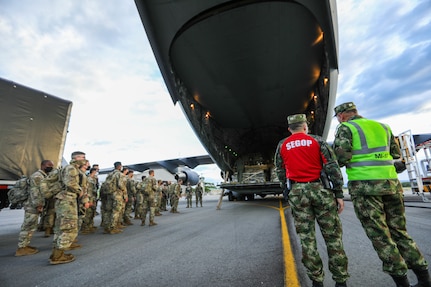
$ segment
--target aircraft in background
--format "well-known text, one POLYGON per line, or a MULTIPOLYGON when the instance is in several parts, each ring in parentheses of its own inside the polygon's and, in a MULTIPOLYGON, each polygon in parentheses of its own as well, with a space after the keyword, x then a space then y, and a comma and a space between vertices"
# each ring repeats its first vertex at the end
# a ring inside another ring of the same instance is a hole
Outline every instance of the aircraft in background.
MULTIPOLYGON (((197 184, 200 180, 200 175, 196 171, 192 170, 199 165, 210 164, 215 164, 209 155, 202 155, 200 156, 195 156, 191 157, 157 161, 151 162, 132 164, 125 164, 122 166, 126 166, 132 170, 140 173, 136 176, 148 175, 148 171, 151 169, 155 170, 156 178, 165 181, 176 181, 182 178, 184 186, 188 181, 193 186, 197 184)), ((104 175, 113 171, 113 167, 111 168, 104 168, 99 170, 99 174, 104 175)), ((101 181, 104 181, 103 177, 101 177, 101 181)))
POLYGON ((326 138, 329 130, 336 93, 338 76, 338 26, 335 0, 258 1, 242 0, 234 1, 218 0, 184 1, 134 0, 163 77, 174 104, 179 103, 191 126, 212 159, 223 172, 225 181, 220 187, 230 190, 229 200, 235 197, 253 199, 255 195, 278 194, 282 191, 274 170, 273 158, 278 142, 288 136, 286 117, 291 114, 303 113, 307 115, 310 132, 326 138))

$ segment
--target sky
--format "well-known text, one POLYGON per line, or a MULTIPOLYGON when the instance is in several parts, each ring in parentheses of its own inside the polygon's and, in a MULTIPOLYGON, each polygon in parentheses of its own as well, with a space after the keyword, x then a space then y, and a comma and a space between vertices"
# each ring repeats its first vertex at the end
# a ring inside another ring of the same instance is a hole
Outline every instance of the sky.
MULTIPOLYGON (((64 154, 67 160, 74 150, 84 150, 91 163, 98 163, 102 167, 111 167, 116 160, 126 164, 208 154, 187 121, 179 105, 174 105, 163 81, 134 2, 122 0, 96 1, 0 0, 0 77, 72 101, 73 105, 64 154)), ((408 130, 415 134, 431 132, 431 0, 343 0, 337 2, 339 42, 339 74, 336 104, 354 101, 361 115, 389 124, 395 135, 408 130)), ((217 165, 204 165, 195 169, 208 181, 216 183, 221 182, 217 165)), ((332 141, 338 123, 333 119, 327 141, 332 141)))

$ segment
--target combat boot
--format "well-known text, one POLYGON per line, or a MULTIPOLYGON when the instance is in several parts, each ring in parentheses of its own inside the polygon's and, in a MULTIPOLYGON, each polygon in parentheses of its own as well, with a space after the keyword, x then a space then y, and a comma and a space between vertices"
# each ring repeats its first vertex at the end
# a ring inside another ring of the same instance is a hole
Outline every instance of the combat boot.
POLYGON ((421 270, 417 269, 413 269, 413 270, 417 277, 418 281, 419 282, 415 285, 412 286, 414 287, 431 287, 431 280, 430 275, 427 269, 421 270))
POLYGON ((17 249, 15 255, 16 257, 30 255, 34 254, 39 252, 39 250, 33 247, 34 248, 27 246, 26 247, 22 247, 17 249))
POLYGON ((411 286, 407 277, 407 275, 402 276, 398 276, 392 275, 391 276, 396 284, 397 287, 411 287, 411 286))
POLYGON ((52 235, 51 231, 52 233, 52 228, 51 227, 47 227, 46 229, 45 227, 45 231, 44 236, 45 238, 50 237, 51 233, 52 235))
POLYGON ((335 287, 347 287, 347 286, 346 282, 341 283, 337 282, 336 281, 335 287))
POLYGON ((64 251, 56 248, 54 248, 50 257, 50 264, 54 265, 59 264, 67 263, 71 262, 75 260, 75 257, 71 254, 65 254, 64 251))
POLYGON ((324 287, 323 282, 314 281, 313 279, 312 283, 312 287, 324 287))
POLYGON ((157 223, 153 221, 150 221, 149 226, 153 226, 157 225, 157 223))

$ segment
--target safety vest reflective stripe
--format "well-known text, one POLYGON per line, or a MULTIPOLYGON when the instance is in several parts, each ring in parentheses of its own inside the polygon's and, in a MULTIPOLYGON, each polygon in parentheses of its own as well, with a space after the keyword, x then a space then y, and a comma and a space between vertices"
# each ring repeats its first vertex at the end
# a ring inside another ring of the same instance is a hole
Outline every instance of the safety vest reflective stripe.
POLYGON ((354 162, 349 164, 350 167, 354 167, 371 166, 384 166, 393 165, 393 161, 391 160, 389 161, 368 161, 354 162))

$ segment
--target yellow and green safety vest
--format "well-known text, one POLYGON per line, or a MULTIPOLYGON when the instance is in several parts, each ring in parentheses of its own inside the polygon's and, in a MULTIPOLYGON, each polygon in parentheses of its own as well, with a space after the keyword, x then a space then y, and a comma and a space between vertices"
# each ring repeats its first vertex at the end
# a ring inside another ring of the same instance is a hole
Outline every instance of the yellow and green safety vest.
POLYGON ((393 164, 393 159, 390 153, 390 142, 392 133, 390 129, 387 125, 371 120, 361 118, 341 123, 349 128, 352 134, 352 157, 349 164, 346 169, 349 180, 370 180, 393 179, 397 179, 397 174, 393 164))

